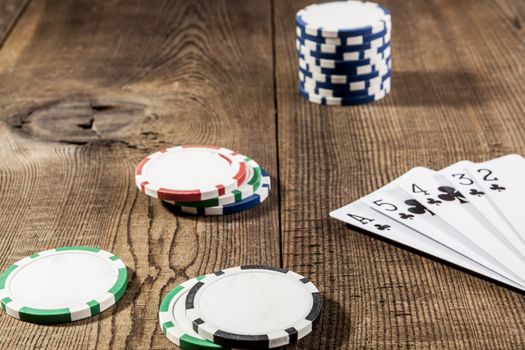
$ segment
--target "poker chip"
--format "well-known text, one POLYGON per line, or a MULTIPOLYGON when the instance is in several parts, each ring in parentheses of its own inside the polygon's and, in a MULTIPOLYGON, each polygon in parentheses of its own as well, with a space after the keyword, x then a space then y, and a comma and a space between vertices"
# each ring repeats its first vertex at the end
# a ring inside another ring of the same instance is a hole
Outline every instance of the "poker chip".
POLYGON ((383 30, 372 34, 364 35, 357 35, 342 37, 324 37, 315 35, 311 35, 303 31, 300 26, 296 27, 296 31, 297 37, 303 39, 307 40, 321 44, 338 45, 360 45, 374 40, 380 38, 384 37, 390 30, 390 25, 388 24, 383 30))
POLYGON ((246 163, 242 157, 229 149, 204 145, 183 145, 162 150, 148 156, 140 162, 136 168, 135 175, 137 187, 148 196, 161 199, 177 201, 198 201, 218 197, 239 187, 246 175, 246 163))
POLYGON ((356 90, 352 91, 346 90, 337 90, 321 88, 303 83, 302 82, 300 86, 303 92, 312 93, 320 96, 327 97, 338 97, 345 98, 360 97, 379 94, 386 89, 390 89, 390 79, 388 78, 379 85, 377 85, 361 90, 356 90))
POLYGON ((63 247, 36 253, 20 260, 6 269, 0 276, 0 298, 2 309, 9 315, 23 321, 44 324, 63 323, 75 321, 96 315, 113 305, 123 296, 127 287, 127 269, 123 262, 116 256, 106 251, 95 248, 85 247, 63 247))
POLYGON ((268 197, 271 186, 271 180, 269 175, 263 170, 261 170, 262 176, 260 187, 251 195, 246 198, 231 204, 222 205, 211 207, 192 207, 175 204, 171 205, 175 212, 187 214, 207 216, 226 215, 241 212, 253 208, 262 203, 268 197))
POLYGON ((171 204, 175 204, 184 207, 212 207, 221 206, 234 203, 239 202, 254 194, 257 191, 261 184, 262 174, 260 166, 252 159, 243 156, 246 163, 246 176, 244 182, 240 185, 238 189, 233 190, 229 193, 222 196, 201 201, 193 202, 182 202, 166 201, 171 204))
POLYGON ((306 76, 301 72, 299 72, 299 80, 301 84, 309 86, 337 91, 341 90, 346 91, 356 91, 368 89, 368 88, 380 85, 386 80, 390 78, 391 73, 389 70, 386 74, 373 78, 366 80, 356 81, 352 82, 336 83, 332 83, 320 82, 306 76))
POLYGON ((162 333, 172 342, 182 349, 197 350, 223 349, 222 347, 201 337, 198 333, 193 330, 193 326, 191 320, 187 318, 185 308, 187 295, 191 288, 204 278, 204 276, 200 276, 187 281, 179 285, 172 290, 165 296, 160 305, 159 312, 159 320, 162 333))
POLYGON ((309 63, 304 60, 300 58, 299 61, 299 67, 304 70, 313 73, 322 74, 336 75, 343 71, 346 75, 358 77, 362 75, 369 74, 376 71, 386 73, 390 70, 391 66, 391 58, 389 57, 385 59, 371 64, 358 66, 358 65, 353 66, 349 65, 342 68, 342 66, 335 68, 328 68, 320 66, 312 62, 309 63))
MULTIPOLYGON (((360 76, 344 75, 345 74, 339 75, 323 74, 321 73, 311 72, 307 69, 299 68, 299 75, 303 75, 311 80, 318 82, 332 84, 348 84, 354 82, 367 81, 381 76, 381 72, 377 71, 374 71, 368 74, 358 75, 360 76)), ((389 72, 385 72, 382 74, 386 74, 389 72)))
POLYGON ((328 74, 316 72, 311 72, 310 70, 300 67, 298 71, 305 76, 315 81, 328 83, 335 84, 348 84, 346 83, 365 81, 382 76, 389 74, 391 74, 391 60, 389 60, 386 67, 384 66, 379 67, 371 72, 366 74, 357 75, 335 74, 328 74))
POLYGON ((310 5, 298 12, 296 16, 296 25, 306 33, 314 36, 335 38, 344 37, 352 37, 358 35, 370 35, 381 31, 388 27, 390 20, 390 11, 386 8, 373 2, 361 1, 337 1, 310 5))
POLYGON ((162 200, 176 214, 211 215, 223 215, 235 213, 250 209, 261 203, 269 196, 270 186, 270 177, 259 165, 255 160, 226 148, 203 145, 182 145, 161 150, 148 156, 137 165, 135 173, 137 187, 148 196, 162 200))
POLYGON ((308 64, 318 66, 322 68, 336 69, 341 71, 350 68, 355 68, 360 66, 375 65, 383 63, 390 58, 390 53, 386 56, 374 56, 365 59, 352 61, 333 60, 325 59, 321 59, 305 54, 299 53, 299 57, 300 61, 303 61, 308 64))
POLYGON ((363 51, 365 50, 382 48, 390 42, 390 33, 370 41, 359 44, 355 44, 349 45, 348 44, 342 45, 323 44, 307 39, 298 38, 296 44, 304 47, 309 51, 319 52, 323 53, 340 54, 347 52, 363 51))
POLYGON ((390 83, 388 86, 381 90, 377 93, 373 95, 362 96, 352 97, 332 97, 322 96, 318 94, 306 91, 300 87, 300 94, 307 100, 311 102, 323 105, 336 106, 347 106, 358 105, 367 103, 377 101, 385 97, 390 91, 390 83))
POLYGON ((353 105, 377 101, 389 94, 392 66, 391 43, 391 16, 389 10, 382 6, 371 2, 350 0, 313 4, 297 12, 296 17, 296 45, 299 67, 299 92, 307 101, 327 105, 353 105))
POLYGON ((322 303, 319 291, 308 279, 292 271, 260 265, 252 265, 226 269, 207 275, 190 289, 186 297, 186 316, 192 321, 193 328, 200 336, 214 343, 227 348, 258 349, 269 349, 287 345, 295 342, 310 333, 321 312, 322 303))
POLYGON ((380 47, 366 48, 362 50, 358 50, 356 49, 348 51, 332 52, 323 52, 309 49, 303 45, 296 41, 296 49, 298 53, 303 55, 312 57, 320 59, 337 60, 346 61, 352 61, 365 59, 370 58, 376 56, 383 57, 387 57, 390 53, 391 49, 390 42, 387 43, 380 47))

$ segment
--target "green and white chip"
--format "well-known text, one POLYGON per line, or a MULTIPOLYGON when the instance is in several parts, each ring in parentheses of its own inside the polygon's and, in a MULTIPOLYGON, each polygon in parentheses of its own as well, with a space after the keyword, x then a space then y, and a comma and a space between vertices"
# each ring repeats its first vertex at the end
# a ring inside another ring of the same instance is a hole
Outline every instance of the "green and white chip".
POLYGON ((186 316, 185 303, 186 305, 186 297, 190 289, 197 283, 205 277, 200 275, 179 285, 169 292, 162 301, 159 310, 159 319, 161 328, 164 335, 172 342, 182 349, 189 350, 214 349, 223 349, 222 347, 201 337, 193 330, 192 323, 186 316))
POLYGON ((127 269, 121 259, 111 253, 97 248, 83 247, 63 247, 36 253, 20 260, 6 269, 0 276, 0 301, 2 308, 8 315, 28 322, 46 324, 71 322, 96 315, 113 305, 122 297, 126 290, 128 281, 127 269))

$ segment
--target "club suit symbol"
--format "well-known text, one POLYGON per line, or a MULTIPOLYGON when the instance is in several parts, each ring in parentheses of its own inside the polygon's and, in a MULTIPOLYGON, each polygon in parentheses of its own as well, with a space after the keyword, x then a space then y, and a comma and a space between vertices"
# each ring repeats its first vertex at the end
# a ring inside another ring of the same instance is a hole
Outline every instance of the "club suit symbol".
POLYGON ((438 191, 443 192, 443 194, 438 195, 438 198, 445 201, 453 201, 457 199, 461 204, 469 203, 466 201, 464 196, 458 191, 454 188, 449 186, 440 186, 442 187, 438 187, 438 191))
POLYGON ((494 190, 498 192, 501 192, 506 190, 506 188, 497 184, 492 184, 490 187, 491 190, 494 190))
POLYGON ((480 191, 479 191, 476 189, 471 189, 469 192, 469 194, 474 196, 481 197, 486 194, 484 193, 486 192, 480 191))

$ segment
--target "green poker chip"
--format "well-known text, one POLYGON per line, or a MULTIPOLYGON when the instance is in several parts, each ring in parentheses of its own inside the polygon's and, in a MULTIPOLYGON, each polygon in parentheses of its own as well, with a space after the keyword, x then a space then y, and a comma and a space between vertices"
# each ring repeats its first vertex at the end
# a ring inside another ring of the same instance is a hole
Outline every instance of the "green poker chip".
POLYGON ((200 276, 187 281, 179 285, 169 292, 164 298, 161 303, 159 311, 159 318, 160 326, 164 335, 172 342, 182 349, 189 350, 222 349, 222 347, 214 343, 203 338, 193 330, 192 322, 186 316, 186 312, 185 308, 186 302, 186 297, 191 288, 204 278, 204 276, 200 276))
POLYGON ((257 162, 250 158, 245 156, 241 157, 245 159, 246 165, 246 180, 237 188, 221 196, 200 201, 186 202, 167 201, 168 203, 178 205, 176 206, 199 208, 207 208, 227 205, 239 202, 253 195, 260 188, 262 180, 262 173, 261 168, 257 162))
POLYGON ((109 252, 97 248, 83 247, 63 247, 36 253, 20 260, 6 269, 0 276, 0 303, 3 310, 9 315, 23 321, 42 324, 64 323, 78 320, 96 315, 115 304, 123 295, 126 291, 128 280, 127 268, 121 259, 109 252))

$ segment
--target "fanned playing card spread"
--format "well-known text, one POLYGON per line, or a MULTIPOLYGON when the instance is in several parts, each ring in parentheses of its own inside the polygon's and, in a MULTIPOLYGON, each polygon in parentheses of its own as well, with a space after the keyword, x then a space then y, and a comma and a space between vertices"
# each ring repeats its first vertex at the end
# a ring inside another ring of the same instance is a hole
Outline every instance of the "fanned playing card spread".
POLYGON ((525 214, 519 200, 525 196, 525 157, 512 154, 482 163, 475 163, 468 161, 461 161, 438 171, 420 167, 414 168, 385 186, 362 198, 330 213, 332 217, 345 222, 351 226, 397 242, 525 292, 525 214))

